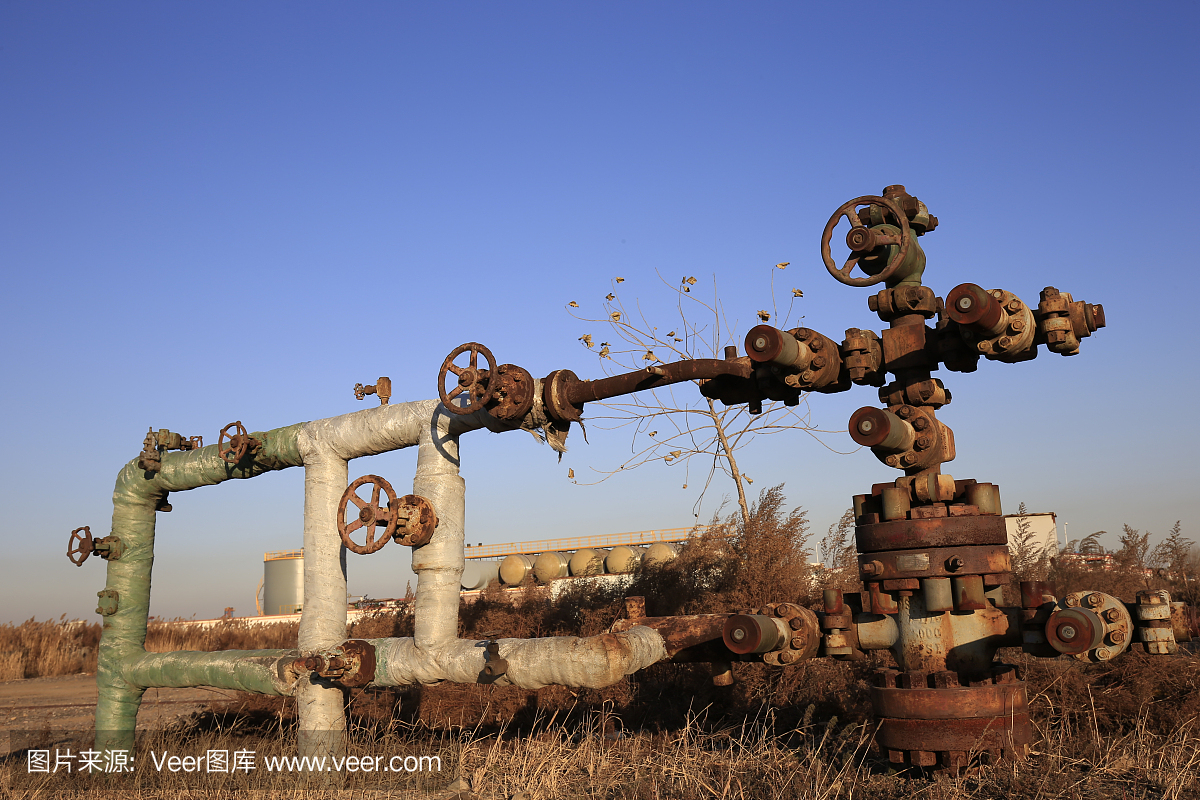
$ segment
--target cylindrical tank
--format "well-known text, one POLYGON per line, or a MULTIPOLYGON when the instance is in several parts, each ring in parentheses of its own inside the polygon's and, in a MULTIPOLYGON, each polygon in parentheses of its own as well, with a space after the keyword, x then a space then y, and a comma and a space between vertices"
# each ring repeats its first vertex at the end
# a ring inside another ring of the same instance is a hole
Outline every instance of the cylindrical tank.
POLYGON ((534 560, 527 555, 519 554, 514 554, 506 557, 501 563, 499 569, 499 576, 502 583, 510 586, 518 584, 533 572, 534 560))
POLYGON ((648 547, 643 558, 644 563, 648 565, 662 565, 676 558, 678 554, 678 547, 670 543, 659 542, 655 542, 648 547))
POLYGON ((492 581, 498 579, 499 575, 500 562, 496 561, 476 560, 467 560, 461 581, 461 585, 464 590, 482 590, 492 581))
POLYGON ((646 552, 643 547, 624 545, 619 545, 612 548, 605 560, 606 572, 617 574, 629 573, 635 570, 646 552))
POLYGON ((303 600, 303 550, 269 552, 264 554, 263 615, 290 614, 300 612, 303 600))
POLYGON ((603 549, 584 548, 574 552, 569 561, 569 571, 571 576, 580 576, 604 574, 604 560, 610 551, 603 549))
POLYGON ((568 573, 569 558, 561 552, 543 552, 536 557, 533 570, 536 580, 541 583, 548 583, 557 578, 566 577, 568 573))

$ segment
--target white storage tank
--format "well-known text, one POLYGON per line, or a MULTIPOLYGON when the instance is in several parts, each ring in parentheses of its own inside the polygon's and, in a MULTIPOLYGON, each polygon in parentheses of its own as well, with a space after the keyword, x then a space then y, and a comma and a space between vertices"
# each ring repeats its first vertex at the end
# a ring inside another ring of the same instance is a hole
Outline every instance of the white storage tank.
POLYGON ((604 549, 584 548, 574 552, 569 561, 569 571, 571 576, 583 576, 604 574, 604 560, 610 551, 604 549))
POLYGON ((535 560, 533 570, 536 580, 541 583, 548 583, 556 578, 568 577, 569 558, 561 552, 552 551, 539 554, 535 560))
POLYGON ((468 560, 465 565, 461 583, 462 590, 482 590, 491 582, 499 579, 499 571, 501 562, 488 560, 468 560))
POLYGON ((303 599, 303 549, 299 550, 266 552, 264 556, 264 577, 262 613, 267 616, 297 613, 301 611, 303 599))
POLYGON ((615 574, 620 574, 634 572, 646 552, 643 547, 626 545, 617 545, 611 549, 605 560, 606 571, 615 574))
POLYGON ((499 576, 502 583, 509 586, 520 584, 527 576, 531 574, 534 566, 534 560, 527 555, 519 554, 514 554, 506 557, 501 563, 499 569, 499 576))
POLYGON ((663 542, 655 542, 648 547, 642 561, 648 565, 662 565, 672 560, 677 557, 679 551, 677 545, 663 542))

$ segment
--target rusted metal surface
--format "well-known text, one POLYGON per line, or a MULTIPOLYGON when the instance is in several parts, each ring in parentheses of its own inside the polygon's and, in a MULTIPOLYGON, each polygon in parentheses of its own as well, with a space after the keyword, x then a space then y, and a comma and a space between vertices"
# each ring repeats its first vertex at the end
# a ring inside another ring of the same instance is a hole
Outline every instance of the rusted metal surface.
POLYGON ((1023 682, 974 687, 918 688, 893 688, 871 687, 871 698, 874 711, 878 716, 908 719, 950 719, 974 717, 997 717, 1028 713, 1026 686, 1023 682))
POLYGON ((442 403, 452 413, 460 415, 472 414, 482 410, 492 398, 496 386, 489 380, 490 374, 496 370, 496 361, 490 350, 482 344, 475 342, 469 342, 456 347, 445 359, 439 371, 438 380, 439 395, 442 403), (454 374, 457 379, 454 388, 447 392, 445 383, 448 372, 454 374), (454 360, 464 353, 469 353, 469 363, 462 367, 455 364, 454 360), (451 401, 463 394, 467 397, 467 405, 460 405, 451 401), (488 366, 487 370, 481 369, 478 362, 481 353, 488 366))
POLYGON ((1007 750, 1033 742, 1032 728, 1027 712, 1004 717, 973 717, 954 719, 882 719, 876 734, 876 742, 883 748, 908 751, 918 744, 923 752, 955 751, 966 752, 992 749, 1007 750))
POLYGON ((73 530, 70 535, 67 551, 67 556, 71 562, 77 566, 81 566, 94 551, 94 542, 90 534, 90 525, 73 530))
POLYGON ((777 666, 791 664, 817 655, 822 639, 819 623, 815 612, 792 603, 773 603, 728 618, 723 627, 722 640, 729 650, 740 655, 761 654, 764 662, 777 666))
POLYGON ((708 614, 667 617, 650 617, 640 616, 616 621, 611 628, 613 633, 626 631, 636 626, 650 627, 658 632, 663 638, 668 655, 674 656, 681 651, 704 643, 721 640, 724 627, 727 621, 735 616, 727 614, 708 614))
POLYGON ((510 422, 517 422, 524 418, 532 408, 534 401, 535 383, 530 373, 517 365, 509 364, 501 364, 489 380, 496 383, 492 398, 486 405, 488 412, 496 418, 510 422))
POLYGON ((900 520, 857 526, 855 535, 859 553, 937 547, 1007 545, 1007 529, 1003 517, 991 515, 976 515, 926 519, 900 520))
POLYGON ((875 196, 861 196, 845 203, 837 209, 826 224, 821 241, 821 255, 829 273, 841 283, 852 286, 867 286, 877 284, 890 278, 904 261, 912 240, 908 218, 893 200, 875 196), (855 234, 855 231, 866 227, 857 211, 860 206, 877 205, 891 214, 891 223, 900 223, 899 242, 890 241, 886 243, 900 245, 881 270, 862 278, 852 277, 851 273, 863 257, 877 246, 884 244, 881 238, 878 244, 865 234, 855 234), (865 248, 867 244, 872 244, 872 249, 852 249, 852 254, 841 268, 837 267, 831 253, 830 246, 833 231, 843 216, 848 219, 852 227, 850 233, 860 248, 865 248))
POLYGON ((1006 546, 991 545, 987 546, 964 546, 945 548, 931 548, 875 552, 859 556, 860 568, 865 576, 875 579, 950 577, 972 574, 977 575, 1008 572, 1011 568, 1010 557, 1006 546), (867 564, 873 565, 868 573, 867 564))
POLYGON ((365 640, 347 640, 338 646, 297 660, 292 667, 296 669, 311 672, 344 687, 352 688, 364 686, 374 680, 377 663, 375 647, 365 640))
POLYGON ((227 425, 220 431, 218 439, 218 455, 228 464, 232 466, 239 464, 251 452, 260 446, 260 440, 250 436, 240 420, 227 425))
POLYGON ((400 498, 397 505, 389 502, 389 507, 395 509, 393 513, 397 520, 397 525, 392 537, 397 543, 407 546, 416 547, 428 544, 439 522, 437 515, 430 501, 422 496, 409 494, 400 498))
POLYGON ((111 535, 98 539, 91 537, 89 525, 73 530, 70 535, 67 551, 67 556, 70 561, 77 566, 82 566, 89 556, 96 555, 107 561, 118 560, 126 549, 119 537, 111 535))
POLYGON ((338 510, 338 531, 344 545, 353 552, 364 555, 377 552, 391 540, 406 546, 419 547, 429 543, 438 524, 436 512, 429 500, 419 495, 407 495, 398 498, 391 484, 380 476, 365 475, 352 482, 343 493, 338 510), (358 489, 368 485, 372 487, 369 501, 358 496, 358 489), (351 535, 360 529, 365 531, 363 544, 356 543, 351 535), (348 509, 354 516, 349 521, 346 516, 348 509), (377 536, 376 528, 383 528, 383 533, 377 536), (356 515, 351 509, 351 505, 357 509, 356 515))
MULTIPOLYGON (((1135 622, 1126 605, 1116 598, 1102 592, 1074 592, 1061 599, 1046 621, 1044 631, 1047 642, 1058 652, 1074 656, 1078 659, 1093 662, 1107 661, 1128 649, 1135 636, 1135 622)), ((1139 622, 1136 629, 1140 632, 1143 623, 1139 622)))
POLYGON ((361 401, 368 395, 377 394, 380 400, 381 405, 387 405, 392 395, 392 389, 391 378, 384 376, 377 378, 377 384, 364 386, 361 382, 354 385, 354 392, 356 399, 361 401))
POLYGON ((384 546, 395 533, 399 519, 391 510, 398 496, 388 481, 378 475, 364 475, 351 483, 344 492, 340 500, 337 518, 338 532, 344 545, 353 552, 364 555, 376 552, 384 546), (352 521, 346 522, 346 511, 351 503, 359 510, 352 521), (370 500, 365 500, 357 495, 359 488, 370 485, 370 500), (364 541, 361 545, 352 539, 351 535, 360 529, 365 530, 364 541), (382 535, 376 537, 376 526, 384 527, 382 535), (385 501, 381 505, 381 493, 385 501))
POLYGON ((592 381, 579 379, 572 373, 562 381, 562 400, 572 406, 581 406, 587 402, 598 401, 688 381, 711 379, 726 376, 748 378, 754 373, 749 357, 730 359, 694 359, 657 365, 643 369, 592 381))
POLYGON ((499 655, 499 644, 495 641, 487 641, 485 647, 485 664, 483 668, 483 673, 490 678, 494 679, 504 675, 507 671, 509 666, 507 660, 503 658, 499 655))

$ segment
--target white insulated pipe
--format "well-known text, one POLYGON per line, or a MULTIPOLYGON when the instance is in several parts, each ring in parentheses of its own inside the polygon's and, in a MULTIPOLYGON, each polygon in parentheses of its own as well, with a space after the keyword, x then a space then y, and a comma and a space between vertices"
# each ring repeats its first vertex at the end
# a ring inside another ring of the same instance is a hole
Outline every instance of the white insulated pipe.
MULTIPOLYGON (((484 427, 499 433, 517 427, 497 421, 486 412, 454 416, 435 399, 384 406, 305 424, 298 437, 306 472, 304 538, 305 553, 304 602, 299 645, 303 652, 334 647, 346 637, 345 550, 337 533, 338 506, 348 481, 348 460, 417 445, 418 455, 413 492, 430 500, 440 521, 429 544, 413 549, 412 566, 417 576, 414 638, 375 640, 379 664, 375 686, 448 681, 473 683, 482 680, 486 660, 484 642, 457 639, 458 614, 464 559, 465 483, 459 474, 458 435, 484 427)), ((603 687, 668 656, 661 636, 653 629, 636 627, 626 632, 585 638, 563 637, 529 640, 499 639, 499 655, 508 662, 508 671, 495 682, 534 688, 551 684, 585 687, 603 687)), ((301 755, 343 753, 345 722, 341 689, 312 676, 297 689, 301 755)), ((520 427, 531 431, 546 423, 538 403, 520 427)))

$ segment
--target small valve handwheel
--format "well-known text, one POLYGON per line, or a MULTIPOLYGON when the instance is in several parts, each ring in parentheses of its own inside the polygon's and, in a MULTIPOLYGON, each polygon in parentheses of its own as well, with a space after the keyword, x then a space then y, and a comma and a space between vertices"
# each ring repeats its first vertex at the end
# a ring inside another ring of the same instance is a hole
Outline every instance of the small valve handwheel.
POLYGON ((371 554, 381 549, 396 532, 398 516, 390 510, 396 506, 397 495, 391 485, 384 478, 374 475, 365 475, 352 482, 344 492, 340 501, 337 520, 339 534, 346 548, 358 554, 371 554), (355 544, 350 535, 361 528, 366 528, 365 545, 355 544), (371 497, 368 502, 357 496, 357 489, 368 484, 372 485, 371 497), (346 513, 351 502, 357 509, 357 515, 350 522, 346 522, 346 513), (376 529, 379 525, 385 528, 383 534, 376 539, 376 529), (386 497, 386 505, 380 506, 381 491, 386 497))
POLYGON ((241 462, 251 448, 258 445, 258 441, 249 436, 241 421, 236 421, 224 427, 221 431, 218 438, 218 455, 228 464, 232 466, 241 462), (230 433, 231 429, 235 429, 234 433, 230 433))
POLYGON ((852 286, 870 286, 886 280, 892 276, 903 262, 908 252, 911 236, 908 218, 893 200, 877 196, 862 196, 845 203, 837 209, 826 224, 821 241, 821 255, 829 273, 841 283, 852 286), (899 222, 901 231, 898 242, 895 235, 879 232, 866 226, 857 215, 856 208, 867 205, 876 205, 882 207, 899 222), (899 244, 898 249, 879 273, 860 278, 849 275, 862 258, 880 245, 899 244), (853 226, 847 236, 847 243, 853 252, 840 270, 836 267, 830 249, 832 234, 842 216, 846 216, 853 226))
POLYGON ((75 529, 71 532, 68 545, 67 555, 70 561, 77 566, 81 566, 95 551, 93 539, 90 534, 90 525, 75 529))
POLYGON ((400 499, 399 508, 407 514, 407 521, 402 525, 398 525, 393 535, 394 540, 405 546, 418 547, 429 543, 439 522, 432 505, 426 498, 416 495, 406 495, 400 499))
POLYGON ((439 373, 438 382, 440 398, 444 406, 454 414, 465 415, 481 411, 492 398, 494 391, 493 381, 486 379, 496 371, 496 361, 490 350, 480 343, 469 342, 456 347, 445 359, 439 373), (459 367, 453 363, 455 358, 469 350, 469 364, 465 367, 459 367), (447 393, 445 386, 447 371, 457 376, 457 385, 447 393), (450 401, 466 391, 469 405, 460 406, 450 401), (488 376, 484 375, 478 364, 478 357, 482 353, 488 365, 488 376))

